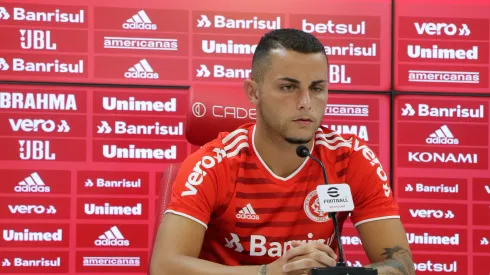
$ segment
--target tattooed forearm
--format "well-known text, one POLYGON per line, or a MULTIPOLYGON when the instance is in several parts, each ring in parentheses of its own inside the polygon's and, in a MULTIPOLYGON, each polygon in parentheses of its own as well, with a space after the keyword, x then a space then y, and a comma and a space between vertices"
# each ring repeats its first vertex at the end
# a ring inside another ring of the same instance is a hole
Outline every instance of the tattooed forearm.
POLYGON ((379 275, 415 275, 414 263, 413 262, 412 257, 409 251, 399 246, 397 246, 390 248, 385 248, 384 250, 385 252, 381 255, 386 256, 386 260, 381 262, 372 264, 367 267, 377 268, 379 275))

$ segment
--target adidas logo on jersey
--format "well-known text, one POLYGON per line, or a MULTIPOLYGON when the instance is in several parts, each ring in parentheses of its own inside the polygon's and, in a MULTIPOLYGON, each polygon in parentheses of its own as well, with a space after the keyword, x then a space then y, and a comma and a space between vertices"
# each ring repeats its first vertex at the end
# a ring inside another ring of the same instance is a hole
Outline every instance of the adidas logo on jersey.
POLYGON ((116 226, 113 226, 103 234, 99 236, 97 240, 94 242, 96 246, 116 247, 119 246, 129 246, 129 240, 126 240, 125 238, 116 226))
POLYGON ((126 22, 121 26, 125 29, 136 30, 157 30, 157 25, 152 23, 152 22, 144 10, 141 10, 130 18, 126 20, 126 22))
POLYGON ((260 220, 259 215, 258 216, 250 203, 249 203, 239 211, 238 212, 235 216, 239 219, 256 220, 260 220))
POLYGON ((45 185, 45 184, 36 171, 23 180, 19 182, 17 186, 13 187, 15 192, 24 193, 46 193, 50 192, 50 187, 45 185))
POLYGON ((426 143, 429 144, 459 144, 459 140, 456 138, 454 136, 447 126, 448 125, 443 125, 426 139, 426 143))
POLYGON ((158 79, 159 77, 158 73, 154 72, 154 71, 146 59, 142 59, 137 63, 127 70, 129 71, 124 74, 125 78, 136 79, 158 79))

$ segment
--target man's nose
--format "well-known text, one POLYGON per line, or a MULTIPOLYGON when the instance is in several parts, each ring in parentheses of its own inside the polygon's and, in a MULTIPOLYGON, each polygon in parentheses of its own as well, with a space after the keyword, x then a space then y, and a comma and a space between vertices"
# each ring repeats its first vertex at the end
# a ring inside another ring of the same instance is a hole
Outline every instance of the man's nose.
POLYGON ((308 110, 311 109, 311 100, 310 93, 308 89, 300 89, 298 92, 298 99, 297 108, 299 109, 303 109, 303 108, 308 110))

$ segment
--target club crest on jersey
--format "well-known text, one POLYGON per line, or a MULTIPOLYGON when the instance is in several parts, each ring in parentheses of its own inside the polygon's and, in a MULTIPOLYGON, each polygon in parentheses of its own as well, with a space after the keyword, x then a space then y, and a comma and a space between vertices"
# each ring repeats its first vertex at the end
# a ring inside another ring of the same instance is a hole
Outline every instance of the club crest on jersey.
POLYGON ((326 222, 330 219, 328 216, 328 212, 325 212, 320 209, 320 204, 316 189, 312 191, 306 196, 304 203, 304 210, 307 216, 312 220, 316 222, 326 222))

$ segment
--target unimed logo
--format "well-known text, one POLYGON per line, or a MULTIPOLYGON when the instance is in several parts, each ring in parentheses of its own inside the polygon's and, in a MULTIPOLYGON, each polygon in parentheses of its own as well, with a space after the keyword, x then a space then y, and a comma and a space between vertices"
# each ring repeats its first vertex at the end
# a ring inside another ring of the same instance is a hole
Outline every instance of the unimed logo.
POLYGON ((43 242, 59 242, 63 241, 62 229, 58 229, 57 231, 53 232, 40 232, 30 231, 29 229, 25 229, 22 231, 18 231, 11 229, 3 229, 3 239, 8 242, 26 242, 30 241, 43 242))
POLYGON ((112 205, 107 202, 102 205, 98 205, 94 203, 86 203, 84 206, 84 210, 85 214, 90 215, 99 215, 120 216, 142 216, 142 204, 138 203, 134 206, 126 206, 112 205))

